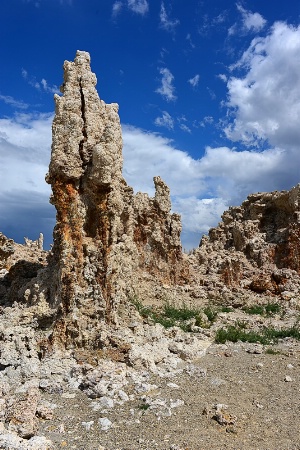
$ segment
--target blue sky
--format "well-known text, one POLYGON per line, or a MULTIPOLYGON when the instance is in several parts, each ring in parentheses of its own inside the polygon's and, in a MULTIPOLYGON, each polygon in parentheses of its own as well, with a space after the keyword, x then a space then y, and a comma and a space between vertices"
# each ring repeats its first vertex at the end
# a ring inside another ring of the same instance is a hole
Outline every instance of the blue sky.
POLYGON ((62 82, 62 67, 64 60, 73 60, 77 49, 91 53, 92 69, 97 75, 99 96, 107 103, 119 103, 124 143, 124 177, 134 189, 153 194, 153 176, 160 175, 171 188, 173 210, 182 214, 183 227, 182 240, 185 248, 197 247, 201 235, 217 224, 223 211, 231 205, 240 204, 251 192, 289 189, 300 181, 300 1, 249 1, 210 0, 201 1, 163 0, 11 0, 0 5, 0 43, 2 62, 0 70, 0 230, 20 243, 25 235, 33 240, 43 231, 47 248, 52 240, 52 229, 55 222, 55 211, 48 201, 50 189, 43 180, 50 160, 51 128, 54 107, 53 96, 62 82))

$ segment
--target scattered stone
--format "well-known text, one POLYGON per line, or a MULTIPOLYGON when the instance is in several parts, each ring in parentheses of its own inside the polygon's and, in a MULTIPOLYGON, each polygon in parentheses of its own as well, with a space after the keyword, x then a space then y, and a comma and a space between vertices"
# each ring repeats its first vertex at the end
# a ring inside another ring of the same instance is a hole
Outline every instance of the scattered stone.
POLYGON ((99 418, 98 423, 102 431, 107 431, 111 428, 112 424, 112 423, 108 418, 104 417, 105 418, 99 418))
POLYGON ((236 421, 237 421, 237 417, 227 412, 228 406, 224 404, 217 404, 212 407, 215 411, 212 417, 212 419, 216 420, 220 425, 225 426, 231 425, 235 425, 236 421))
POLYGON ((170 404, 170 408, 176 408, 180 406, 183 406, 184 405, 184 401, 180 399, 179 399, 172 401, 171 399, 170 404))
POLYGON ((6 414, 5 421, 8 425, 9 430, 16 431, 20 437, 28 439, 33 436, 36 432, 38 428, 38 420, 36 416, 38 405, 39 398, 40 398, 38 390, 34 388, 30 388, 24 397, 16 400, 8 409, 6 414))
POLYGON ((61 394, 62 398, 71 399, 76 397, 76 393, 72 393, 66 392, 61 394))
POLYGON ((81 422, 83 426, 86 430, 86 431, 90 431, 91 428, 94 423, 94 421, 84 422, 85 421, 81 422))

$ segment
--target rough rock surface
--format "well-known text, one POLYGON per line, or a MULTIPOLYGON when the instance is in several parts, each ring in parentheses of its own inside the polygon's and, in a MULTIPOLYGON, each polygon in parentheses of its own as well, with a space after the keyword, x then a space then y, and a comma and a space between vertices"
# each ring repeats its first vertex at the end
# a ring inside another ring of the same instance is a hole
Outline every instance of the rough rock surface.
POLYGON ((143 278, 154 278, 156 282, 174 285, 182 283, 182 255, 180 239, 181 224, 179 215, 170 213, 171 206, 169 189, 159 176, 154 178, 156 192, 153 199, 142 193, 134 194, 132 188, 127 185, 122 175, 122 137, 117 103, 108 105, 99 99, 96 89, 96 76, 90 71, 90 54, 78 51, 74 62, 64 62, 64 83, 61 89, 63 96, 55 96, 56 112, 53 124, 53 139, 51 160, 47 180, 52 186, 53 194, 51 200, 57 211, 57 222, 54 232, 54 244, 50 265, 54 267, 49 302, 60 309, 60 318, 58 330, 61 339, 69 341, 87 344, 88 337, 82 334, 82 329, 93 328, 93 318, 117 324, 120 309, 138 290, 143 278))
POLYGON ((243 303, 246 298, 258 302, 260 294, 287 300, 294 300, 299 296, 300 290, 300 184, 288 191, 252 194, 238 207, 232 207, 222 215, 222 221, 219 226, 210 230, 209 235, 203 237, 198 248, 191 257, 192 264, 194 268, 194 283, 207 295, 208 290, 210 298, 227 298, 230 303, 238 291, 240 295, 237 301, 243 303))

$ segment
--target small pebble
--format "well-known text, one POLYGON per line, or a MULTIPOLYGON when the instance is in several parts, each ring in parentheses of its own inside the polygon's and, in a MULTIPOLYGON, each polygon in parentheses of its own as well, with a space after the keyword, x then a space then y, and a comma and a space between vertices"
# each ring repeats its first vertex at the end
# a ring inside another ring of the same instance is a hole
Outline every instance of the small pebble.
POLYGON ((166 384, 168 385, 167 386, 171 388, 178 389, 179 387, 179 385, 175 383, 170 382, 166 384))
POLYGON ((94 423, 94 421, 91 421, 87 422, 82 422, 82 424, 86 430, 87 431, 88 431, 92 428, 91 427, 94 423))
POLYGON ((285 376, 284 381, 287 382, 292 382, 292 378, 289 376, 285 376))
POLYGON ((105 418, 100 418, 98 421, 100 427, 102 431, 107 431, 112 425, 112 423, 108 418, 104 417, 105 418))

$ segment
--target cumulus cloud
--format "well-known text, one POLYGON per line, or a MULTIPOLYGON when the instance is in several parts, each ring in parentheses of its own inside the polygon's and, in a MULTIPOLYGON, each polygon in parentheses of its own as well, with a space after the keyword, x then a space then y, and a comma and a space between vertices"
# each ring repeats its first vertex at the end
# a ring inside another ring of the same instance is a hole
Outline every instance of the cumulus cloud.
MULTIPOLYGON (((250 192, 272 190, 286 188, 293 180, 298 181, 299 173, 297 162, 298 155, 288 150, 271 148, 260 152, 224 147, 213 148, 207 147, 204 156, 199 159, 194 159, 187 153, 177 148, 172 141, 158 134, 127 125, 123 125, 124 159, 124 176, 127 182, 136 191, 146 192, 150 195, 154 195, 153 176, 160 175, 170 187, 172 196, 173 210, 182 214, 183 228, 182 240, 184 247, 189 248, 198 245, 201 234, 217 223, 221 214, 229 205, 241 203, 250 192)), ((13 118, 0 120, 0 176, 2 182, 0 188, 0 230, 13 237, 19 235, 19 243, 25 235, 35 240, 40 232, 45 232, 46 242, 50 243, 55 214, 53 209, 48 203, 50 189, 44 180, 50 158, 51 130, 52 115, 33 115, 24 113, 13 118)))
POLYGON ((124 175, 128 183, 137 191, 147 192, 150 196, 154 194, 152 177, 159 174, 170 187, 172 195, 173 210, 182 214, 184 227, 183 242, 186 247, 196 246, 201 234, 217 223, 222 212, 230 205, 239 205, 251 192, 264 191, 270 191, 290 187, 292 180, 296 181, 299 176, 298 166, 288 163, 289 158, 295 159, 295 155, 281 149, 267 149, 261 152, 224 147, 213 148, 207 147, 204 156, 197 160, 193 158, 185 152, 174 147, 172 141, 157 134, 148 132, 125 124, 123 128, 124 152, 124 175), (143 169, 147 165, 147 172, 143 169))
POLYGON ((26 113, 17 115, 13 118, 0 119, 0 176, 1 180, 0 193, 0 230, 22 243, 25 236, 35 240, 42 231, 45 235, 45 243, 48 248, 52 240, 52 231, 55 219, 54 209, 49 203, 50 188, 45 181, 45 176, 49 162, 50 156, 52 114, 42 114, 36 115, 26 113))
POLYGON ((174 76, 172 74, 169 69, 165 68, 163 68, 159 69, 159 71, 162 76, 161 82, 161 86, 154 92, 161 94, 167 101, 174 101, 178 98, 174 95, 175 88, 173 85, 174 76))
POLYGON ((201 75, 197 74, 196 75, 188 80, 188 82, 191 86, 195 88, 196 87, 198 86, 200 78, 200 76, 201 75))
POLYGON ((300 140, 300 27, 294 27, 281 22, 276 22, 266 37, 255 38, 248 49, 243 55, 241 59, 232 69, 244 70, 244 76, 238 77, 232 76, 228 82, 228 105, 234 114, 234 121, 228 124, 225 130, 227 137, 235 141, 241 140, 245 145, 256 146, 261 145, 262 142, 267 141, 274 146, 285 148, 292 146, 298 147, 300 140))
POLYGON ((128 0, 128 8, 132 10, 134 12, 143 15, 147 13, 149 9, 148 1, 146 0, 128 0))
POLYGON ((180 21, 177 19, 171 19, 168 14, 165 7, 164 2, 161 3, 160 16, 160 24, 161 28, 169 32, 174 32, 176 27, 180 24, 180 21))
POLYGON ((161 117, 157 117, 154 122, 156 126, 165 127, 169 129, 173 129, 174 127, 174 120, 168 112, 164 111, 162 111, 162 115, 161 117))

